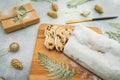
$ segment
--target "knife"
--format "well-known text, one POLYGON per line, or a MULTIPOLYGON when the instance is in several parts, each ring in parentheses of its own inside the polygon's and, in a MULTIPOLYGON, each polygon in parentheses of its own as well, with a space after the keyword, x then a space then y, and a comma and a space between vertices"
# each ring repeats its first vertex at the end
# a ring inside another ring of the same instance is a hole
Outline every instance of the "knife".
POLYGON ((105 17, 97 18, 93 18, 81 20, 70 20, 66 21, 66 24, 78 23, 83 22, 96 21, 101 20, 105 20, 118 18, 118 16, 114 16, 112 17, 105 17))

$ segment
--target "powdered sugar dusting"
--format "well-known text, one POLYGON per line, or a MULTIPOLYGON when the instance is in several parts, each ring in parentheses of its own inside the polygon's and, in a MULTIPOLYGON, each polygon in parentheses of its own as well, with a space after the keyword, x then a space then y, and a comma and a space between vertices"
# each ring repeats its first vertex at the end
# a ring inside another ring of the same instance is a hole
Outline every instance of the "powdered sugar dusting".
POLYGON ((102 35, 98 34, 91 30, 81 25, 79 26, 77 26, 72 34, 71 38, 70 38, 65 46, 64 51, 65 54, 73 59, 81 65, 88 69, 99 76, 106 80, 120 80, 119 76, 120 76, 120 45, 117 41, 110 39, 102 35))

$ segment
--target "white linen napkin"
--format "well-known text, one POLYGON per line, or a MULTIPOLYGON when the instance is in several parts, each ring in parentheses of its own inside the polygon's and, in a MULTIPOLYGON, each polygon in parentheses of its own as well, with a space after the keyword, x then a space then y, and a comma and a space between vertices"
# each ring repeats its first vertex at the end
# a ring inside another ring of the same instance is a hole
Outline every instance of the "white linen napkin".
POLYGON ((80 26, 76 26, 76 27, 72 34, 70 39, 68 41, 65 46, 64 51, 65 54, 73 59, 81 65, 88 69, 105 80, 120 80, 120 45, 117 41, 110 39, 105 36, 98 34, 97 33, 93 31, 88 28, 84 27, 86 26, 78 25, 80 26))

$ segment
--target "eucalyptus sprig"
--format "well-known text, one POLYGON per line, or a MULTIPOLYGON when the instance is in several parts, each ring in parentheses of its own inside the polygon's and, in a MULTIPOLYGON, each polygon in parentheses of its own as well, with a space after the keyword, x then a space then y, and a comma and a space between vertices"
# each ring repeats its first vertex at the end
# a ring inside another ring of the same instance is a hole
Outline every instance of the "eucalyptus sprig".
POLYGON ((93 1, 91 0, 71 0, 67 3, 67 7, 70 8, 77 7, 77 6, 87 2, 89 1, 93 1))
POLYGON ((74 69, 70 70, 69 71, 69 66, 64 64, 65 63, 60 63, 54 60, 49 58, 45 55, 41 53, 38 53, 40 62, 40 65, 44 66, 47 71, 49 71, 48 77, 50 77, 50 80, 72 80, 72 79, 75 74, 75 70, 74 69))

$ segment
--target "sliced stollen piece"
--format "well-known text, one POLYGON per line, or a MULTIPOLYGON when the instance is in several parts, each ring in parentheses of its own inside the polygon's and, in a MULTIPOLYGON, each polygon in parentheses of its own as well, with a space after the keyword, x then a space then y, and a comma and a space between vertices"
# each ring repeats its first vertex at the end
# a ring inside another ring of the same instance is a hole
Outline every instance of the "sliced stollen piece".
POLYGON ((54 25, 48 25, 45 29, 45 36, 47 36, 51 34, 51 36, 54 36, 54 33, 56 29, 58 26, 54 25))
POLYGON ((68 56, 74 60, 78 63, 86 68, 97 75, 105 80, 120 80, 120 45, 117 41, 110 39, 107 37, 96 33, 88 28, 85 27, 81 25, 80 25, 76 27, 67 43, 66 44, 64 48, 64 53, 68 56))
POLYGON ((54 49, 55 45, 54 47, 54 38, 48 36, 45 40, 44 44, 46 48, 50 50, 54 49))
POLYGON ((55 42, 55 47, 57 51, 62 52, 64 47, 63 43, 62 43, 60 38, 58 37, 56 37, 55 42))
POLYGON ((67 27, 63 26, 62 27, 58 27, 55 32, 55 37, 54 35, 55 39, 55 47, 58 51, 62 52, 64 48, 64 46, 68 40, 71 35, 72 31, 73 31, 74 27, 69 27, 71 26, 67 27))
POLYGON ((45 29, 44 33, 45 35, 45 39, 44 44, 46 48, 50 50, 54 49, 55 45, 54 44, 54 35, 55 31, 58 26, 52 25, 48 25, 45 29))

